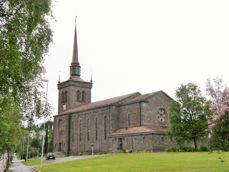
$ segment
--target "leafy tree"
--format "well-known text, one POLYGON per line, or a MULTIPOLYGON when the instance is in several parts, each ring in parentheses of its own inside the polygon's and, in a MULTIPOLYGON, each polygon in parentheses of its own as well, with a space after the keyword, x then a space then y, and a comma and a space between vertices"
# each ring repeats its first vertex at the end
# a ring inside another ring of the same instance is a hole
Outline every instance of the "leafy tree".
POLYGON ((210 80, 208 80, 207 85, 207 91, 211 98, 211 111, 212 113, 208 122, 208 137, 210 142, 210 146, 212 149, 225 150, 229 150, 229 89, 227 86, 223 85, 223 81, 219 78, 215 78, 214 80, 214 84, 212 84, 210 80))
POLYGON ((33 124, 34 117, 37 113, 36 107, 38 107, 39 100, 41 93, 37 90, 41 87, 40 83, 41 73, 43 68, 42 65, 43 59, 48 51, 48 46, 52 38, 52 32, 48 22, 51 15, 51 0, 0 0, 0 80, 0 146, 1 152, 12 151, 17 143, 22 132, 22 121, 27 121, 28 124, 33 124))
POLYGON ((169 134, 176 140, 179 145, 181 145, 185 142, 193 142, 195 148, 199 147, 198 146, 198 140, 202 139, 206 135, 207 121, 207 117, 209 113, 209 104, 206 100, 201 94, 201 92, 197 85, 196 85, 192 83, 188 83, 187 85, 181 85, 176 91, 176 102, 171 103, 169 111, 170 119, 170 125, 169 134))
POLYGON ((35 78, 41 73, 42 67, 42 63, 44 55, 48 51, 48 46, 51 40, 52 33, 49 26, 48 21, 48 15, 50 15, 50 10, 51 0, 41 0, 37 1, 31 0, 0 0, 0 54, 1 58, 0 65, 0 95, 11 94, 16 98, 22 97, 26 95, 33 84, 35 78))
POLYGON ((7 167, 9 166, 9 153, 15 150, 18 144, 19 144, 20 138, 22 135, 21 126, 21 122, 22 116, 20 112, 20 109, 13 99, 8 97, 9 98, 4 99, 0 99, 0 104, 4 104, 4 108, 0 108, 0 153, 7 153, 8 156, 7 167))
POLYGON ((52 151, 53 143, 53 122, 51 121, 47 121, 45 124, 46 128, 45 126, 46 131, 45 140, 44 148, 44 152, 45 154, 52 151))

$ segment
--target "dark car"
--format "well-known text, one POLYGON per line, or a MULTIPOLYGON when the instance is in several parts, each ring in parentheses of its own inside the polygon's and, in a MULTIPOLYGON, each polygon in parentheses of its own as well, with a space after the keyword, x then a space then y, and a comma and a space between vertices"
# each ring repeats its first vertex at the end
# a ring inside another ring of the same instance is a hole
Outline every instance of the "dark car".
POLYGON ((54 153, 47 153, 46 160, 52 159, 55 160, 55 156, 54 153))

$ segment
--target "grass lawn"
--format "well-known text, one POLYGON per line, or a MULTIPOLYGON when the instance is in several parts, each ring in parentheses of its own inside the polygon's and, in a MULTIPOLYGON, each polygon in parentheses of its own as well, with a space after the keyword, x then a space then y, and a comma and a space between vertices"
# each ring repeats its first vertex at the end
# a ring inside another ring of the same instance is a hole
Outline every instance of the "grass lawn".
MULTIPOLYGON (((41 163, 41 159, 40 158, 38 159, 30 159, 26 161, 25 161, 22 163, 28 166, 34 166, 42 164, 41 163)), ((44 164, 48 163, 47 162, 44 158, 43 163, 44 164)))
POLYGON ((42 172, 229 172, 229 152, 221 153, 170 153, 167 152, 163 153, 145 153, 113 154, 108 156, 91 159, 82 160, 67 162, 59 164, 46 165, 42 168, 36 168, 42 172), (225 162, 221 162, 222 159, 225 162))

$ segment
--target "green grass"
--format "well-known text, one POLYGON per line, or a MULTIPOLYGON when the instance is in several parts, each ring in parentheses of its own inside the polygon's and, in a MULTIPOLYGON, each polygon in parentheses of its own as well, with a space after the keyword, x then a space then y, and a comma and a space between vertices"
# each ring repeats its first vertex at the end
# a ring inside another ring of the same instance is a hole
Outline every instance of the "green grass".
MULTIPOLYGON (((25 161, 22 163, 28 166, 36 166, 41 164, 41 159, 40 158, 38 159, 30 159, 26 161, 25 161)), ((43 162, 45 164, 48 162, 44 159, 43 162)))
POLYGON ((108 156, 101 157, 90 159, 75 161, 67 162, 59 164, 46 165, 42 168, 37 168, 42 172, 229 172, 229 152, 224 153, 141 153, 119 154, 115 154, 108 156), (220 162, 222 158, 225 162, 220 162))

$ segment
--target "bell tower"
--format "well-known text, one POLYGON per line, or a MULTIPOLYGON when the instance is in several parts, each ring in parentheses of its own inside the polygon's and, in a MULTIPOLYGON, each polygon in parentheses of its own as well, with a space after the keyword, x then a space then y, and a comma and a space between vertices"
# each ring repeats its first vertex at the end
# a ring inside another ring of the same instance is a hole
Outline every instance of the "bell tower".
POLYGON ((81 67, 79 62, 78 53, 77 32, 76 28, 76 24, 75 23, 74 37, 73 50, 72 61, 70 67, 70 78, 67 80, 63 82, 59 82, 58 85, 59 96, 58 101, 58 113, 60 113, 84 104, 91 103, 91 95, 92 81, 90 82, 84 81, 81 77, 81 67))

